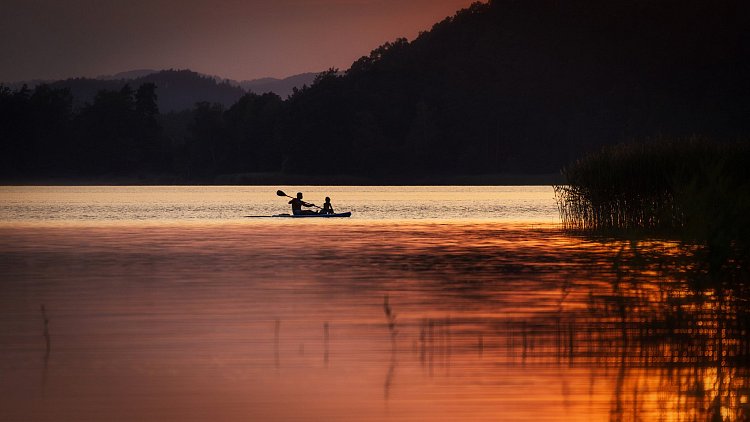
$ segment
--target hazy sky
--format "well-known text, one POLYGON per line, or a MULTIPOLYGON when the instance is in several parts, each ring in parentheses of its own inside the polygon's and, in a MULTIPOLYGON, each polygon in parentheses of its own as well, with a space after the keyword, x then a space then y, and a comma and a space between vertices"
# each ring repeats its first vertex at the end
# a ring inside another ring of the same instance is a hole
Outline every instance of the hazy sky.
POLYGON ((348 68, 353 61, 385 42, 402 36, 411 40, 421 31, 429 29, 432 24, 471 4, 471 0, 198 0, 2 0, 0 11, 0 81, 65 78, 75 76, 95 76, 142 68, 185 68, 240 80, 268 76, 281 77, 309 71, 321 71, 331 67, 348 68))

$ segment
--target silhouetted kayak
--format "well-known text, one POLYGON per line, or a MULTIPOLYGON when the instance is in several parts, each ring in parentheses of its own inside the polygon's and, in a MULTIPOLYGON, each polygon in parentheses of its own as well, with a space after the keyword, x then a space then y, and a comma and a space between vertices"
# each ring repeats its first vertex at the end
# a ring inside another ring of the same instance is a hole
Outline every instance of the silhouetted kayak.
POLYGON ((343 212, 345 213, 323 214, 303 214, 299 215, 287 214, 281 214, 270 216, 244 216, 250 218, 345 218, 351 216, 351 212, 343 212))
POLYGON ((272 217, 279 217, 302 218, 327 218, 346 217, 350 217, 352 212, 344 212, 346 213, 323 214, 302 214, 298 215, 288 214, 281 214, 275 215, 272 217))

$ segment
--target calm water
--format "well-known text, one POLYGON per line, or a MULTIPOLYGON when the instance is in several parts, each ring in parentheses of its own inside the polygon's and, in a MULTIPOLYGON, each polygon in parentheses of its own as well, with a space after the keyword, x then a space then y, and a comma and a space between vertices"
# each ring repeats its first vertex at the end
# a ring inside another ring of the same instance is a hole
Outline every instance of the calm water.
MULTIPOLYGON (((745 420, 748 414, 747 311, 735 291, 691 291, 678 245, 665 242, 629 243, 569 235, 560 231, 551 187, 304 187, 306 200, 318 203, 328 194, 337 210, 354 212, 352 219, 306 220, 243 218, 287 212, 286 200, 275 196, 276 187, 0 187, 0 421, 258 421, 445 420, 574 421, 639 420, 745 420)), ((298 188, 281 187, 289 195, 298 188)))
MULTIPOLYGON (((279 188, 293 197, 301 187, 203 187, 0 187, 0 218, 6 222, 116 222, 151 221, 183 223, 188 222, 216 222, 222 224, 243 221, 243 216, 254 215, 268 216, 291 211, 286 198, 275 196, 279 188)), ((463 220, 483 220, 528 221, 552 223, 559 221, 551 187, 330 187, 310 186, 304 188, 305 200, 322 206, 325 197, 329 196, 336 211, 351 211, 356 220, 463 220)))

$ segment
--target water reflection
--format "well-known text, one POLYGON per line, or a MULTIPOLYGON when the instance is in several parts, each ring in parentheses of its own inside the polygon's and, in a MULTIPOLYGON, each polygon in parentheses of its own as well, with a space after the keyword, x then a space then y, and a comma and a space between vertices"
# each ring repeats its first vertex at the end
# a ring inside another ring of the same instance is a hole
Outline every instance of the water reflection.
POLYGON ((670 242, 626 242, 570 236, 555 229, 502 224, 364 224, 300 226, 285 223, 206 226, 24 227, 0 228, 0 404, 7 420, 522 420, 747 420, 749 391, 748 284, 743 272, 723 275, 732 282, 694 283, 708 275, 690 259, 691 250, 670 242))
MULTIPOLYGON (((690 248, 681 249, 675 245, 647 244, 635 247, 617 246, 610 243, 602 245, 604 253, 590 251, 579 257, 582 262, 597 257, 606 259, 590 261, 600 267, 598 272, 587 266, 581 281, 571 282, 567 277, 560 284, 559 298, 520 318, 497 315, 464 318, 453 324, 424 318, 418 323, 418 340, 414 341, 421 365, 433 376, 433 359, 445 356, 446 375, 452 348, 462 355, 457 358, 465 366, 467 361, 484 359, 486 344, 494 350, 491 360, 501 366, 520 366, 524 368, 552 365, 557 366, 591 368, 590 378, 614 379, 610 402, 609 420, 744 421, 750 417, 748 402, 750 394, 750 357, 748 292, 745 273, 735 274, 732 284, 714 283, 712 288, 696 289, 695 277, 705 277, 696 268, 690 248)), ((562 387, 566 402, 575 401, 568 389, 562 387)), ((532 304, 519 301, 516 305, 528 310, 532 304)), ((471 299, 483 299, 477 295, 471 299)))
POLYGON ((49 318, 48 318, 45 306, 42 303, 41 308, 41 312, 44 325, 43 335, 45 342, 45 350, 43 362, 44 362, 42 380, 42 391, 44 391, 46 384, 48 371, 49 361, 51 350, 51 339, 49 331, 49 318))

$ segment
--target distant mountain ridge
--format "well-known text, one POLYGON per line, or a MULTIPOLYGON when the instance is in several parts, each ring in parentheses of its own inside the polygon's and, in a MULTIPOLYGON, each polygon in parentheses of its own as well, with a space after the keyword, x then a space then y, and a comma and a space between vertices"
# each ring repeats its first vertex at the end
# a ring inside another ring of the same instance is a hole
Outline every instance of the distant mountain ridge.
POLYGON ((147 76, 151 74, 158 73, 160 70, 148 69, 135 69, 133 70, 120 72, 112 75, 101 75, 95 78, 97 79, 104 80, 113 80, 134 79, 147 76))
POLYGON ((239 82, 239 86, 249 91, 260 94, 261 93, 272 92, 284 98, 292 94, 294 88, 300 89, 306 85, 311 85, 318 73, 308 72, 280 79, 272 77, 249 80, 244 80, 239 82))
POLYGON ((317 74, 310 72, 283 78, 265 78, 237 81, 213 75, 207 75, 189 70, 168 70, 137 69, 109 75, 101 75, 95 78, 71 78, 63 80, 38 80, 14 82, 5 85, 13 89, 20 89, 24 84, 33 89, 36 85, 47 84, 54 88, 69 88, 77 107, 93 100, 94 96, 101 90, 119 90, 126 84, 130 84, 133 89, 144 83, 153 83, 157 85, 158 106, 162 112, 174 112, 193 108, 196 103, 202 101, 221 104, 227 108, 249 91, 260 94, 268 92, 272 92, 284 98, 292 94, 294 88, 301 88, 312 83, 317 74))

